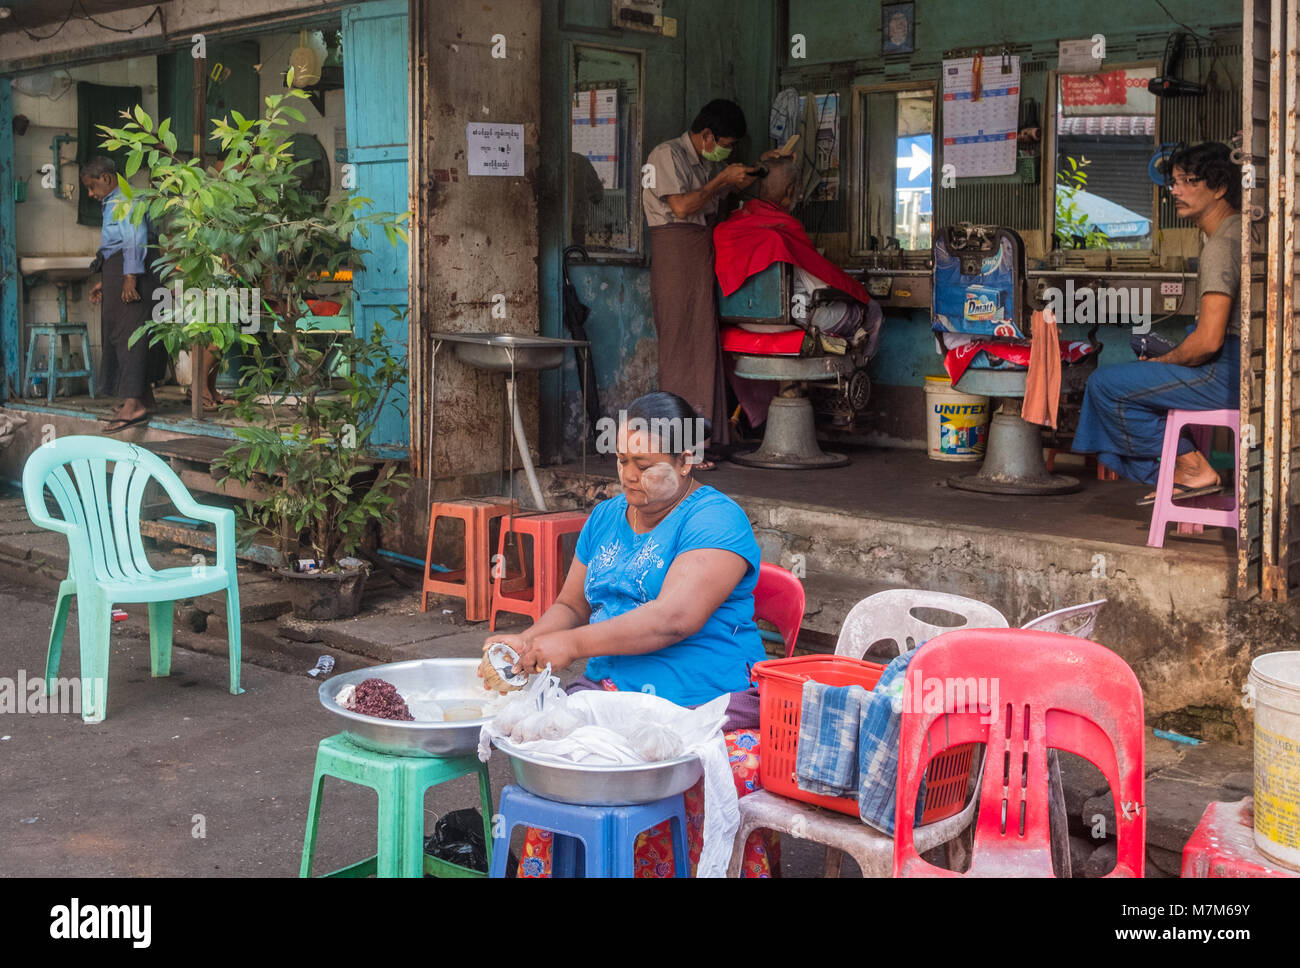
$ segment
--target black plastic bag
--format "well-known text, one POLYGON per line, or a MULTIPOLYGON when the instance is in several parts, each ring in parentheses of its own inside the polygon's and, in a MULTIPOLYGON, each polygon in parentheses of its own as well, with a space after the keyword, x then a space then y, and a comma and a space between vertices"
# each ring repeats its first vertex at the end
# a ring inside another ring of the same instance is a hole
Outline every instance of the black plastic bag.
POLYGON ((436 858, 484 873, 488 873, 487 850, 482 816, 477 809, 469 808, 450 812, 444 815, 435 823, 433 835, 425 840, 425 852, 436 858))

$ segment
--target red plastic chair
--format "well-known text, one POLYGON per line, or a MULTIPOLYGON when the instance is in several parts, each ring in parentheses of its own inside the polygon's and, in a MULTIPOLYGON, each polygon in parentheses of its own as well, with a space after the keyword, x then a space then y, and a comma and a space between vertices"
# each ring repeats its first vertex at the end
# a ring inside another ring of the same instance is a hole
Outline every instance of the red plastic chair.
POLYGON ((1049 825, 1048 748, 1083 756, 1101 770, 1113 794, 1118 860, 1110 876, 1144 876, 1145 835, 1143 705, 1141 689, 1131 669, 1119 656, 1097 643, 1055 633, 1017 629, 952 631, 934 638, 919 650, 908 670, 901 731, 894 859, 895 877, 964 876, 924 862, 913 845, 914 809, 922 776, 929 760, 946 748, 972 742, 987 744, 971 865, 965 877, 1053 877, 1049 825), (997 701, 988 715, 980 712, 975 700, 982 680, 988 702, 997 701), (933 710, 938 683, 943 685, 944 710, 933 710))
POLYGON ((785 658, 792 657, 803 617, 805 605, 805 592, 799 579, 789 571, 775 564, 761 562, 757 584, 754 591, 755 607, 755 619, 769 622, 775 626, 785 642, 786 649, 785 658))

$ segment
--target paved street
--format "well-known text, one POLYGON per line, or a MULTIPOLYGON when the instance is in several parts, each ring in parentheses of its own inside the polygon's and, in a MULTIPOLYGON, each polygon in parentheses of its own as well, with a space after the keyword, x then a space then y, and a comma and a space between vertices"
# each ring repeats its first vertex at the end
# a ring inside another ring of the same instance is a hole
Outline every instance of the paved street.
MULTIPOLYGON (((337 730, 331 716, 318 705, 315 679, 243 664, 244 695, 229 695, 225 658, 175 649, 171 678, 150 677, 148 642, 134 616, 128 627, 115 626, 108 690, 108 717, 103 724, 85 725, 77 715, 0 714, 0 821, 7 849, 0 855, 0 875, 133 876, 297 876, 316 743, 337 730)), ((375 796, 367 789, 328 781, 318 845, 318 870, 332 869, 373 852, 375 796)), ((0 677, 41 676, 53 600, 47 592, 0 592, 6 643, 0 677)), ((442 811, 476 804, 476 783, 470 777, 437 788, 429 799, 430 821, 442 811)), ((78 668, 75 627, 70 624, 62 673, 75 676, 78 668)), ((491 764, 495 791, 507 780, 508 762, 497 756, 491 764)))
MULTIPOLYGON (((128 606, 130 621, 115 625, 109 671, 108 718, 99 725, 84 724, 78 715, 0 713, 0 828, 5 849, 0 854, 0 876, 297 876, 316 744, 338 730, 331 716, 318 704, 316 679, 243 663, 244 695, 234 697, 227 692, 228 667, 224 657, 175 648, 171 678, 152 679, 143 606, 128 606)), ((373 853, 375 840, 375 795, 367 789, 330 780, 326 784, 315 871, 330 870, 373 853)), ((54 593, 10 586, 0 592, 0 611, 5 623, 0 679, 37 678, 42 674, 54 593)), ((466 777, 432 789, 426 801, 426 830, 445 811, 478 805, 475 780, 466 777)), ((786 875, 817 876, 825 852, 811 845, 786 843, 786 875)), ((484 631, 475 628, 439 638, 439 655, 471 655, 478 649, 484 631)), ((65 641, 62 674, 75 677, 79 670, 74 610, 65 641)), ((508 762, 498 754, 490 761, 494 795, 511 780, 508 762)))

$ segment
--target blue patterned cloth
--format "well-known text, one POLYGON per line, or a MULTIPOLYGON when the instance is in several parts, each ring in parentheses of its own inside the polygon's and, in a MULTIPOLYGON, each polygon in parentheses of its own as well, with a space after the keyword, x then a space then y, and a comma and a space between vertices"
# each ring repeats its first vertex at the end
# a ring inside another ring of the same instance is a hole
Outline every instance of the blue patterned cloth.
MULTIPOLYGON (((834 687, 812 682, 804 683, 798 752, 796 760, 796 781, 801 790, 831 796, 857 796, 861 821, 876 829, 893 836, 902 710, 903 676, 916 650, 899 655, 888 665, 871 693, 859 686, 834 687)), ((924 785, 917 803, 923 803, 924 785)))
POLYGON ((864 823, 892 837, 895 826, 895 806, 901 733, 902 691, 906 669, 917 650, 912 650, 897 657, 886 667, 864 707, 858 743, 859 781, 858 793, 860 817, 864 823))
POLYGON ((858 789, 858 761, 857 750, 862 719, 862 705, 870 700, 871 694, 862 686, 832 687, 809 680, 803 684, 799 740, 796 762, 796 781, 801 790, 827 796, 856 796, 858 789))

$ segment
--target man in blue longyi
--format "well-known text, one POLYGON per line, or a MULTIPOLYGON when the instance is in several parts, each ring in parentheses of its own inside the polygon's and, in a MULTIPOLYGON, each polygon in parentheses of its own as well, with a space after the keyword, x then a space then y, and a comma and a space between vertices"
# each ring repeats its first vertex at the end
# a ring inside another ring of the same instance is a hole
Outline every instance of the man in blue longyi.
MULTIPOLYGON (((1082 453, 1097 453, 1099 462, 1128 478, 1153 485, 1157 479, 1168 410, 1231 410, 1239 406, 1240 316, 1241 173, 1225 144, 1207 143, 1177 152, 1170 161, 1173 178, 1170 189, 1178 215, 1193 220, 1205 237, 1199 261, 1197 326, 1180 345, 1160 357, 1100 368, 1088 382, 1073 450, 1082 453)), ((1188 437, 1180 440, 1174 474, 1174 501, 1222 490, 1219 475, 1188 437)), ((1152 493, 1138 503, 1149 504, 1155 499, 1152 493)))

